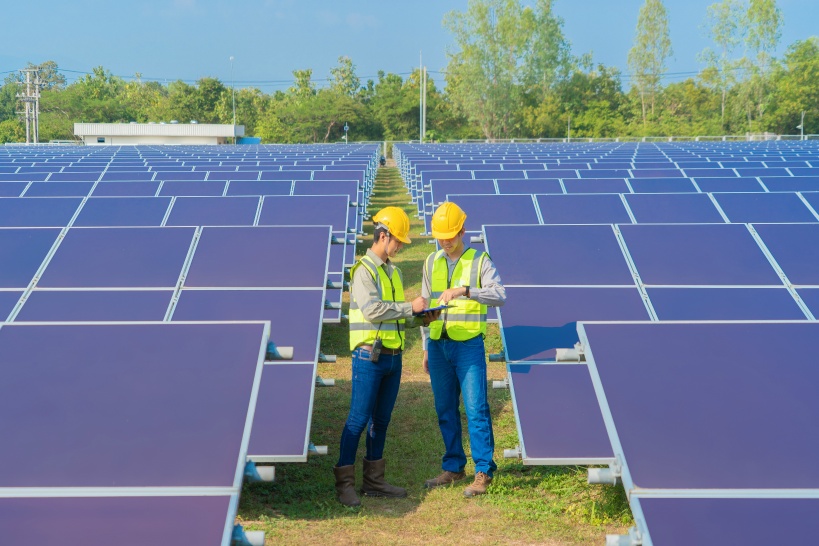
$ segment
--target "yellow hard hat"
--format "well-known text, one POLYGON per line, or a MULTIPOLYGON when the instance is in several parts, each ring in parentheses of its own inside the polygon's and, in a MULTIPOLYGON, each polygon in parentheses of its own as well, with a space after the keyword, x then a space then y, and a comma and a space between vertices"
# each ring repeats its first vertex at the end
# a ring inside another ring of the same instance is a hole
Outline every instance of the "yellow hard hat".
POLYGON ((433 238, 438 239, 450 239, 456 236, 460 232, 464 225, 466 218, 465 212, 453 202, 443 202, 437 209, 433 215, 431 222, 431 229, 433 238))
POLYGON ((392 206, 388 206, 379 211, 372 219, 375 224, 381 224, 387 228, 391 235, 395 236, 398 240, 406 244, 412 243, 408 236, 410 228, 410 220, 406 213, 398 207, 392 206))

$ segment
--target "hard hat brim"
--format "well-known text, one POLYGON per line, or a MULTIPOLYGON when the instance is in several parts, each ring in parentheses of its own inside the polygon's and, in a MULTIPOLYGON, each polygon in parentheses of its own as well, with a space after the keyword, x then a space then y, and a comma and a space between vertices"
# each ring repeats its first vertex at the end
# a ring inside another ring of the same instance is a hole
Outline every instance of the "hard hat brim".
POLYGON ((460 226, 458 229, 451 231, 447 232, 443 232, 437 231, 433 229, 432 232, 432 237, 435 239, 450 239, 454 237, 459 234, 462 228, 460 226))
POLYGON ((391 234, 394 236, 400 241, 405 244, 411 244, 411 239, 407 236, 402 237, 396 234, 391 234))

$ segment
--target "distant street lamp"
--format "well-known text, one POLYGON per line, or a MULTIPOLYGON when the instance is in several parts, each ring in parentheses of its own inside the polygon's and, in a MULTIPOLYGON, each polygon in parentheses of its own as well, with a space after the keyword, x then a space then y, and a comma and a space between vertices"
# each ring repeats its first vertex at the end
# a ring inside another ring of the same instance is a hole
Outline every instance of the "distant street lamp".
POLYGON ((229 56, 230 64, 230 75, 231 79, 232 101, 233 121, 234 141, 234 145, 236 142, 236 117, 235 94, 235 88, 233 76, 233 66, 234 56, 229 56))
POLYGON ((800 125, 795 128, 801 129, 800 130, 800 140, 804 140, 804 121, 805 111, 802 111, 800 125))

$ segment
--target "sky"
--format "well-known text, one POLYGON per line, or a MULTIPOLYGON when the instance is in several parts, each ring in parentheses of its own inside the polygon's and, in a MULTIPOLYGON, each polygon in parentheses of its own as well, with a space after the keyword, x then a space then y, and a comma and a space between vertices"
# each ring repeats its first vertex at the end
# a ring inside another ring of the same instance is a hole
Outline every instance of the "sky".
MULTIPOLYGON (((376 78, 379 70, 406 76, 422 59, 433 79, 443 85, 448 50, 453 44, 452 36, 442 27, 443 16, 450 11, 466 11, 467 0, 411 0, 407 2, 361 0, 333 1, 303 0, 60 0, 29 0, 3 5, 5 23, 0 39, 0 77, 31 62, 56 61, 70 83, 97 65, 130 80, 138 72, 143 78, 166 82, 179 79, 193 83, 201 77, 215 77, 239 87, 257 87, 268 93, 291 86, 293 69, 313 68, 313 78, 321 87, 342 54, 352 58, 362 82, 376 78)), ((554 0, 554 12, 564 20, 564 33, 576 55, 592 52, 594 62, 618 67, 625 75, 627 54, 633 40, 641 0, 554 0)), ((665 0, 674 55, 668 62, 666 81, 679 81, 701 70, 696 55, 710 44, 701 27, 708 6, 716 0, 665 0)), ((815 0, 778 0, 785 20, 778 55, 782 55, 789 44, 819 34, 819 2, 815 0)))

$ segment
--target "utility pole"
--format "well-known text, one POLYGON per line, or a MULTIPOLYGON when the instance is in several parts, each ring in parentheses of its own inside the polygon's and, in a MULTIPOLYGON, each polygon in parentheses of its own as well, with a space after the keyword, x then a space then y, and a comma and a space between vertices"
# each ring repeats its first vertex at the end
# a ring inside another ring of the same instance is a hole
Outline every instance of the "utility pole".
POLYGON ((426 67, 423 67, 423 93, 422 116, 422 143, 425 138, 426 132, 426 121, 427 99, 427 71, 426 67))
POLYGON ((423 74, 423 70, 422 52, 419 53, 419 142, 424 143, 424 110, 423 112, 424 104, 423 74))
POLYGON ((25 92, 15 94, 19 101, 23 103, 24 107, 24 112, 17 112, 24 117, 26 130, 26 144, 39 143, 39 108, 40 90, 41 84, 39 76, 39 68, 20 69, 20 72, 25 74, 25 83, 21 82, 19 84, 25 86, 25 92), (32 74, 34 78, 32 82, 32 74))
POLYGON ((800 141, 805 139, 804 138, 804 120, 805 112, 804 109, 801 113, 801 118, 800 125, 796 128, 800 129, 800 141))

